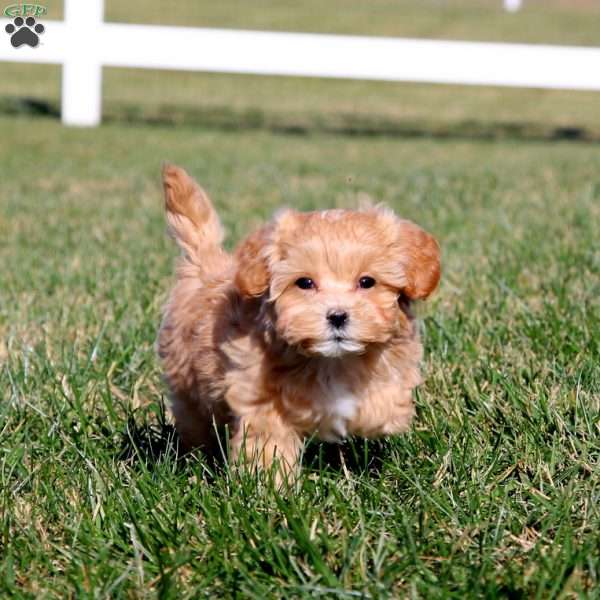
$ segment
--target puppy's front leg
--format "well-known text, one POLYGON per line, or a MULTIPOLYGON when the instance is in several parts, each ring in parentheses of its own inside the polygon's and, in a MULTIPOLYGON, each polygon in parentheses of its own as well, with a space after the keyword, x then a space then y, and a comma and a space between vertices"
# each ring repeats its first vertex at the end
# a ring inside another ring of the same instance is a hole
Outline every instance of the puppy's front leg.
POLYGON ((371 391, 360 405, 358 410, 349 427, 351 433, 366 437, 377 437, 383 435, 390 435, 404 432, 409 428, 414 412, 414 406, 412 396, 412 389, 402 388, 395 386, 383 386, 371 391))
POLYGON ((291 426, 284 422, 279 414, 273 408, 259 410, 251 414, 247 414, 240 418, 239 425, 231 441, 232 456, 234 460, 245 459, 251 466, 267 469, 275 463, 277 464, 275 476, 276 482, 280 483, 285 479, 289 480, 299 468, 299 460, 302 443, 301 437, 291 426))

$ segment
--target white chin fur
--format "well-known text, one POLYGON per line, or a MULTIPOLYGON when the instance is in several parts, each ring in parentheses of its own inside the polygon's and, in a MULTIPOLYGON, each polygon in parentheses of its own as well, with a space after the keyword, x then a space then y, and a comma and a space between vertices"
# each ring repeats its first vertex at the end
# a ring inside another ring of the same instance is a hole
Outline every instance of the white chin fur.
POLYGON ((347 354, 354 354, 364 352, 364 345, 359 342, 344 339, 339 341, 335 340, 328 340, 314 345, 312 349, 314 353, 316 353, 326 357, 340 357, 347 354))

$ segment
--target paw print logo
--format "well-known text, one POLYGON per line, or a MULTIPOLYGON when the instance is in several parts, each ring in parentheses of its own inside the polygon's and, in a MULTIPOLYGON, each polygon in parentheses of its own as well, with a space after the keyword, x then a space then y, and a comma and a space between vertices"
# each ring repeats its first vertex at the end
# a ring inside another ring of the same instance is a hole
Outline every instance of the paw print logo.
POLYGON ((45 29, 43 25, 39 23, 36 24, 36 20, 32 17, 28 17, 25 21, 22 17, 16 17, 13 22, 15 24, 8 24, 5 29, 6 33, 11 35, 10 42, 16 48, 25 44, 35 48, 39 43, 39 34, 44 33, 45 29))

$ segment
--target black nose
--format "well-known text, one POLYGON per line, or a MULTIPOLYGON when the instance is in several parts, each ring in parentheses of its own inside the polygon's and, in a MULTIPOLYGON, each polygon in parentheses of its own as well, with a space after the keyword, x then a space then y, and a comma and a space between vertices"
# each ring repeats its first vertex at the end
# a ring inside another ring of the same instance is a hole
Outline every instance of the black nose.
POLYGON ((338 329, 342 328, 346 323, 348 319, 348 315, 346 312, 338 311, 333 311, 327 314, 327 318, 330 323, 334 327, 338 329))

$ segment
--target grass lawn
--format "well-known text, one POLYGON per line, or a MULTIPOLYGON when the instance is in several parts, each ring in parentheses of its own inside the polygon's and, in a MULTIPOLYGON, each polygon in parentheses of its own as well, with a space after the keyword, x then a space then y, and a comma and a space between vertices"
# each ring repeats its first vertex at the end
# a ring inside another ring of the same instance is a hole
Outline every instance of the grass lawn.
POLYGON ((597 597, 600 574, 600 366, 600 147, 594 144, 505 140, 415 139, 314 134, 308 135, 112 123, 95 130, 67 130, 51 119, 3 116, 0 121, 0 591, 2 597, 241 597, 262 598, 511 597, 597 597), (160 308, 171 281, 175 249, 164 233, 158 168, 165 158, 185 165, 212 194, 234 241, 283 203, 304 209, 353 205, 363 193, 384 201, 436 234, 443 248, 444 277, 440 292, 425 310, 425 384, 418 390, 418 415, 408 435, 369 444, 351 441, 341 448, 312 444, 306 451, 304 474, 290 493, 278 495, 266 482, 211 468, 199 455, 178 461, 154 348, 160 308))
MULTIPOLYGON (((600 580, 600 121, 599 94, 108 69, 104 73, 104 126, 93 130, 63 129, 57 120, 32 114, 57 111, 61 73, 57 67, 0 63, 0 597, 322 598, 599 598, 600 580), (415 426, 404 436, 366 444, 352 439, 342 446, 307 445, 302 478, 284 495, 264 481, 216 468, 197 455, 179 459, 154 346, 162 304, 173 279, 174 246, 165 234, 158 173, 164 159, 182 164, 211 192, 228 230, 230 245, 283 204, 305 209, 355 205, 364 194, 386 202, 439 237, 443 251, 444 276, 439 294, 423 310, 425 383, 418 389, 415 426)), ((126 22, 600 46, 597 1, 528 0, 518 16, 501 12, 501 0, 373 0, 367 4, 342 0, 290 2, 231 0, 213 3, 182 0, 166 12, 159 0, 106 1, 106 19, 126 22)), ((60 2, 48 2, 51 19, 61 17, 60 2)))

